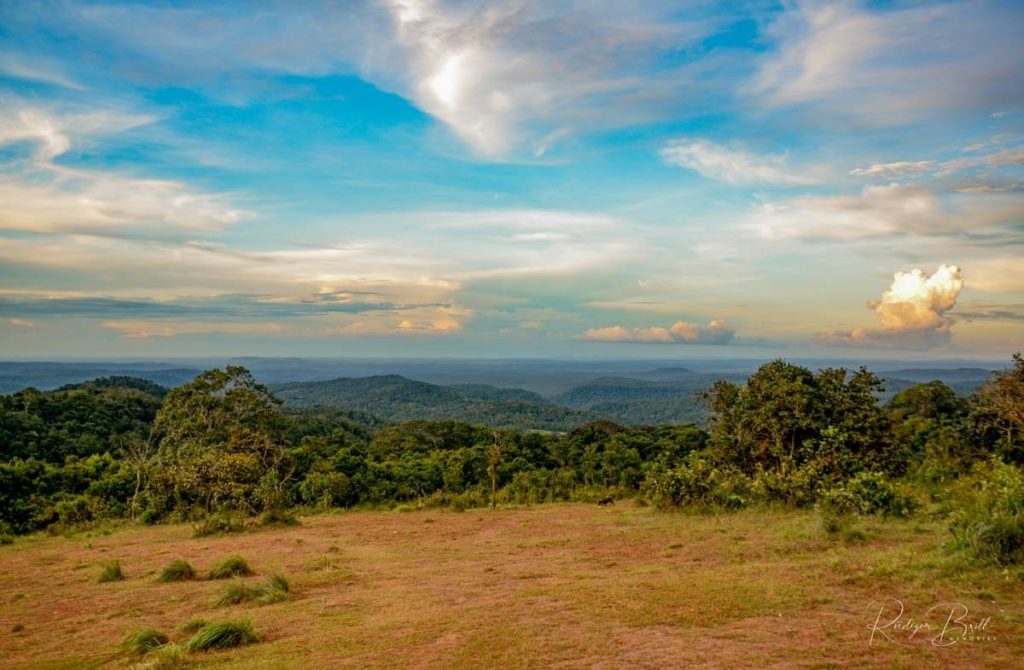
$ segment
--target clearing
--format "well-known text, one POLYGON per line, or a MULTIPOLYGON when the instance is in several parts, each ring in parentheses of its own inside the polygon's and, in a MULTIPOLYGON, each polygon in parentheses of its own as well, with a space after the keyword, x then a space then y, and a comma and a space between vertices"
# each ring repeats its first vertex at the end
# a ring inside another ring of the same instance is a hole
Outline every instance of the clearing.
POLYGON ((752 510, 715 516, 664 513, 622 502, 613 507, 561 504, 497 510, 338 513, 303 518, 301 526, 194 540, 190 526, 126 527, 63 538, 37 535, 0 548, 0 662, 4 668, 126 668, 140 663, 118 652, 119 642, 128 632, 152 625, 178 641, 188 638, 174 628, 195 616, 214 621, 250 616, 261 642, 240 649, 191 655, 196 667, 221 669, 300 668, 908 668, 959 667, 1004 669, 1024 666, 1024 569, 969 568, 946 556, 939 547, 946 537, 943 525, 924 521, 864 521, 845 539, 828 538, 814 512, 752 510), (282 603, 215 607, 210 603, 227 582, 203 580, 158 584, 159 571, 174 559, 187 559, 202 577, 221 557, 242 554, 258 574, 247 579, 255 584, 268 574, 281 573, 291 582, 291 597, 282 603), (114 558, 122 563, 125 581, 96 583, 100 563, 114 558), (963 626, 953 621, 942 634, 951 610, 962 623, 977 624, 970 640, 957 637, 963 626), (899 600, 905 616, 870 639, 872 624, 893 622, 899 600))

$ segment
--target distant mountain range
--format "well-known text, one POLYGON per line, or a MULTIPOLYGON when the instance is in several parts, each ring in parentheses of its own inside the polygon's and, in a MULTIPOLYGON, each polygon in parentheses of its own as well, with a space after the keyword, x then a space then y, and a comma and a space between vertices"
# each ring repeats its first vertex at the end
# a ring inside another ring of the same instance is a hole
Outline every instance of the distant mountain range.
MULTIPOLYGON (((425 419, 465 421, 498 427, 562 431, 602 418, 628 425, 704 423, 707 411, 696 395, 721 378, 741 384, 752 370, 726 368, 722 370, 666 365, 645 367, 642 362, 611 362, 513 361, 449 362, 448 369, 442 361, 395 361, 391 367, 411 370, 410 374, 364 374, 387 367, 384 361, 306 361, 302 359, 235 359, 234 364, 253 364, 255 377, 270 386, 289 408, 325 407, 372 415, 386 421, 425 419), (323 377, 339 370, 352 370, 351 376, 323 377)), ((89 363, 0 362, 0 393, 11 393, 31 385, 44 391, 103 377, 136 377, 164 387, 175 387, 192 379, 202 368, 224 363, 196 361, 196 367, 161 362, 89 363)), ((980 367, 889 367, 881 373, 886 387, 882 401, 910 386, 938 378, 961 395, 969 395, 991 375, 991 369, 980 367)))
POLYGON ((602 417, 594 413, 575 410, 547 401, 538 394, 518 389, 504 389, 487 385, 442 386, 413 380, 397 375, 357 378, 341 378, 318 382, 299 382, 271 385, 274 394, 285 401, 286 407, 301 409, 316 407, 331 407, 370 414, 394 421, 419 420, 450 420, 512 428, 559 431, 569 430, 602 417))

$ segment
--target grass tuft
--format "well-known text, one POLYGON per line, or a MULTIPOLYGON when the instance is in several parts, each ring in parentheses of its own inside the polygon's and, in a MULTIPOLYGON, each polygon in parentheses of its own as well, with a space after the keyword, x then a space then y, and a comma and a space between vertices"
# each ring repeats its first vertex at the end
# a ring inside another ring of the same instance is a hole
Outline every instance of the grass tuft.
POLYGON ((181 670, 190 666, 191 664, 186 657, 185 652, 179 644, 166 644, 156 649, 147 657, 146 662, 140 665, 136 666, 136 670, 181 670))
POLYGON ((211 570, 209 574, 209 579, 225 579, 238 576, 245 576, 252 575, 253 572, 245 559, 237 555, 233 555, 224 559, 211 570))
POLYGON ((227 585, 221 595, 215 600, 213 604, 220 607, 241 604, 247 602, 254 601, 260 604, 270 604, 287 600, 290 588, 286 579, 280 573, 269 577, 259 584, 253 587, 246 584, 239 579, 227 585))
POLYGON ((127 652, 140 656, 145 655, 152 651, 169 643, 169 639, 167 635, 158 630, 151 628, 144 628, 130 633, 122 640, 121 647, 127 652))
POLYGON ((185 643, 184 649, 189 652, 231 648, 247 645, 257 642, 258 638, 253 630, 251 621, 246 618, 233 621, 207 624, 185 643))
POLYGON ((209 621, 201 618, 192 618, 179 625, 176 629, 177 632, 186 633, 194 633, 205 626, 209 624, 209 621))
POLYGON ((121 565, 119 561, 116 560, 104 561, 100 566, 100 572, 97 579, 97 583, 102 583, 118 581, 123 581, 125 577, 121 565))
POLYGON ((195 578, 196 573, 193 567, 186 561, 182 559, 178 559, 173 561, 163 569, 158 579, 159 582, 174 582, 191 580, 195 578))

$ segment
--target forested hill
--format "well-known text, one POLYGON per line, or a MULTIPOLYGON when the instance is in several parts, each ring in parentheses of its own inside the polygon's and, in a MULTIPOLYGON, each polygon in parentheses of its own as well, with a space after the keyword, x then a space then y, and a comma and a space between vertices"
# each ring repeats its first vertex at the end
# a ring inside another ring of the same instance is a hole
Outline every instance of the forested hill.
POLYGON ((305 409, 317 407, 342 408, 348 411, 363 412, 392 421, 427 420, 452 420, 496 427, 541 430, 567 431, 601 417, 597 413, 572 409, 545 400, 539 395, 518 389, 503 389, 486 385, 442 386, 409 379, 399 375, 386 375, 358 378, 340 378, 326 381, 289 383, 272 386, 272 390, 290 409, 305 409))

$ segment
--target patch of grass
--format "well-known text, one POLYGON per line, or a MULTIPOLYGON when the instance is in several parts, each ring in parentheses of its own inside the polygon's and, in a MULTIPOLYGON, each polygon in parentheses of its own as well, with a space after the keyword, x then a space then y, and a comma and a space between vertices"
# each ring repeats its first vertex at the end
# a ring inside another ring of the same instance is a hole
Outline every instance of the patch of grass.
POLYGON ((182 559, 177 559, 165 566, 158 578, 158 582, 174 582, 191 580, 195 578, 196 573, 193 567, 186 561, 182 559))
POLYGON ((130 633, 121 641, 121 648, 126 652, 140 656, 145 655, 152 651, 169 643, 169 639, 167 635, 156 629, 152 628, 143 628, 130 633))
POLYGON ((228 515, 220 515, 216 514, 208 516, 198 523, 193 526, 193 537, 196 538, 244 532, 245 526, 241 519, 228 515))
POLYGON ((253 630, 251 621, 247 619, 239 619, 239 620, 208 624, 195 633, 184 645, 185 651, 191 652, 230 648, 243 646, 257 642, 258 638, 253 630))
POLYGON ((243 557, 237 555, 233 555, 224 559, 213 568, 209 574, 209 579, 225 579, 238 576, 246 576, 254 574, 247 562, 243 557))
POLYGON ((11 633, 14 634, 24 631, 24 625, 20 624, 14 624, 11 628, 11 633))
POLYGON ((209 624, 209 621, 201 618, 192 618, 179 625, 176 629, 177 632, 186 633, 194 633, 205 626, 209 624))
POLYGON ((100 566, 100 571, 96 582, 103 583, 119 581, 123 581, 125 577, 121 565, 119 561, 115 560, 104 561, 100 566))

